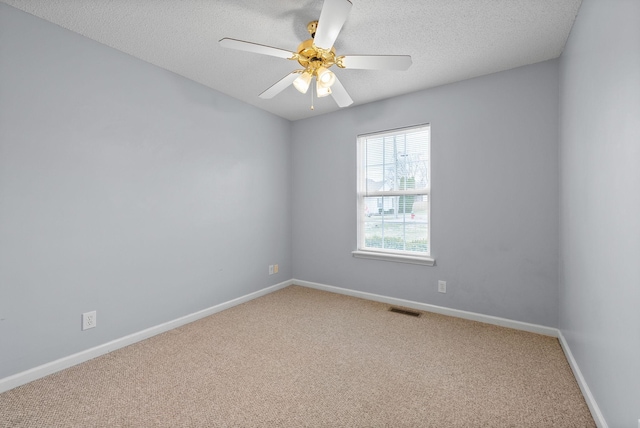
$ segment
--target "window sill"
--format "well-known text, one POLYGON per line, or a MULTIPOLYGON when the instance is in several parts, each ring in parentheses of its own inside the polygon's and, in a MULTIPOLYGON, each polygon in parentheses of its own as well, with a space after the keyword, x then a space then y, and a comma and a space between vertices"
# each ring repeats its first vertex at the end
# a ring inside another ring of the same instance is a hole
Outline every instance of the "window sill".
POLYGON ((422 265, 431 266, 435 266, 435 259, 429 257, 425 257, 402 255, 386 253, 382 253, 367 251, 356 250, 352 252, 353 257, 359 258, 379 260, 422 265))

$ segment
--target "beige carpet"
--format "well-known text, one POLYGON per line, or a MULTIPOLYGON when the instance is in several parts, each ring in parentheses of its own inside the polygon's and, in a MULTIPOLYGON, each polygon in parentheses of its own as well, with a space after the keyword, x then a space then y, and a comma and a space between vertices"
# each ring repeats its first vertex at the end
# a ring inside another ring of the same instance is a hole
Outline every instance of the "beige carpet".
POLYGON ((556 338, 548 337, 425 312, 419 318, 388 312, 389 305, 293 286, 0 394, 0 427, 429 427, 594 427, 595 425, 556 338))

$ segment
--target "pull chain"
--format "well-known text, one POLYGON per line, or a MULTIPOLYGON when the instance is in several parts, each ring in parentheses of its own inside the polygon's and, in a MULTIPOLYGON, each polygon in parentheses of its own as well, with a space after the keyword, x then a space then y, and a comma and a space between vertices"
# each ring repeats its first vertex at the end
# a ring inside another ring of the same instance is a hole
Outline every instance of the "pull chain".
POLYGON ((314 86, 316 86, 312 84, 311 87, 312 85, 311 98, 311 108, 309 109, 314 110, 314 106, 313 103, 314 99, 313 95, 314 91, 314 86))

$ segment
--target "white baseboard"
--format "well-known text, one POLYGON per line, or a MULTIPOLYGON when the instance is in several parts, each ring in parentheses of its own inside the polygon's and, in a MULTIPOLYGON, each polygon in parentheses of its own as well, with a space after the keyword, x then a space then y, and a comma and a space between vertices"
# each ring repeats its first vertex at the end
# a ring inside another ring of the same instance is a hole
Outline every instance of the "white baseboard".
POLYGON ((596 424, 600 428, 609 428, 603 415, 584 378, 565 338, 561 331, 559 331, 559 341, 580 388, 596 424))
POLYGON ((132 344, 192 322, 268 294, 293 284, 292 279, 234 299, 155 326, 80 352, 33 368, 2 379, 0 379, 0 393, 4 392, 19 386, 67 368, 132 344))
POLYGON ((418 302, 369 293, 322 284, 301 280, 293 279, 292 283, 297 285, 365 299, 430 312, 496 325, 535 333, 553 337, 558 337, 558 329, 550 327, 507 319, 493 316, 460 310, 418 302))

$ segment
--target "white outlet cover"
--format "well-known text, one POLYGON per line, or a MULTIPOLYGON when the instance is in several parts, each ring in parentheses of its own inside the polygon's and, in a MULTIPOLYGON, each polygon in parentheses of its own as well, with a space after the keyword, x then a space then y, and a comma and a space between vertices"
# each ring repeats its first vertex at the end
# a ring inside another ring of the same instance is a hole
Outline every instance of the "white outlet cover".
POLYGON ((82 316, 82 331, 96 327, 97 321, 97 315, 96 311, 90 311, 92 312, 83 313, 82 316))
POLYGON ((446 281, 439 280, 438 283, 438 291, 442 293, 446 293, 446 281))
POLYGON ((273 265, 269 265, 269 275, 273 275, 274 273, 274 267, 273 265))

